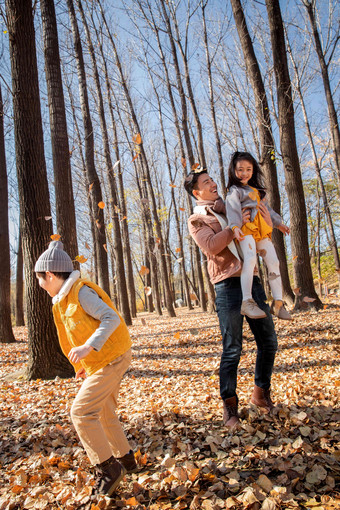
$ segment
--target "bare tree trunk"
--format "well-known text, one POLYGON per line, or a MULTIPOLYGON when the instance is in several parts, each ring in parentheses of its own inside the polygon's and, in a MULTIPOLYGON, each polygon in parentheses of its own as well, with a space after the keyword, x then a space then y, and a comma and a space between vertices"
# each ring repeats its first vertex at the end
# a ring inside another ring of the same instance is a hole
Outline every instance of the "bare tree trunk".
POLYGON ((299 160, 295 135, 294 111, 286 52, 283 26, 279 2, 278 0, 266 0, 272 47, 274 66, 277 88, 279 123, 281 150, 285 173, 287 194, 289 200, 291 224, 291 240, 293 259, 293 268, 296 287, 300 289, 300 294, 295 302, 298 307, 301 300, 305 297, 314 298, 313 307, 320 308, 322 304, 315 290, 309 255, 307 221, 305 201, 299 160))
POLYGON ((4 128, 4 124, 3 120, 4 116, 1 87, 0 85, 0 205, 1 203, 0 212, 0 281, 0 343, 10 343, 15 342, 12 326, 11 319, 10 288, 10 249, 9 236, 8 213, 8 186, 5 149, 4 128))
POLYGON ((103 209, 97 206, 102 200, 102 195, 100 183, 95 166, 94 155, 94 143, 93 130, 88 98, 85 68, 81 43, 78 26, 73 3, 73 0, 66 0, 70 18, 73 36, 79 83, 79 89, 81 108, 83 118, 85 138, 85 157, 86 169, 93 212, 96 225, 95 232, 95 249, 97 253, 98 273, 98 285, 110 295, 108 264, 107 253, 105 249, 106 241, 105 225, 103 209))
POLYGON ((25 326, 24 312, 23 299, 24 295, 23 272, 23 264, 22 241, 21 228, 19 225, 18 244, 18 248, 16 266, 16 282, 15 305, 15 326, 25 326))
MULTIPOLYGON (((340 188, 340 132, 336 109, 335 107, 329 79, 328 70, 329 63, 327 64, 325 59, 325 55, 323 51, 317 25, 315 13, 315 0, 302 0, 303 3, 308 13, 313 33, 315 48, 319 61, 324 87, 328 110, 331 134, 334 152, 335 166, 336 164, 339 190, 340 188)), ((332 56, 334 53, 335 47, 340 36, 338 36, 334 45, 334 48, 331 54, 332 56)))
POLYGON ((205 9, 207 4, 207 0, 204 1, 202 0, 201 6, 202 10, 202 19, 203 27, 204 43, 206 56, 208 77, 209 93, 209 101, 210 109, 214 132, 216 147, 218 158, 219 171, 222 191, 222 195, 225 200, 226 197, 226 184, 224 167, 221 143, 220 137, 217 125, 217 119, 215 105, 215 101, 213 84, 212 77, 212 63, 209 50, 207 31, 205 13, 205 9))
POLYGON ((47 246, 51 233, 51 223, 44 218, 51 215, 44 151, 42 123, 40 108, 38 74, 36 57, 35 36, 31 2, 26 0, 6 0, 12 76, 13 106, 17 173, 19 193, 25 273, 27 318, 29 345, 28 378, 33 379, 39 378, 50 379, 57 376, 70 377, 74 373, 73 368, 61 351, 51 311, 50 297, 40 289, 34 271, 35 262, 47 246))
POLYGON ((68 138, 65 108, 60 62, 58 35, 55 11, 54 0, 41 0, 40 4, 43 30, 46 80, 49 106, 51 136, 56 202, 56 220, 58 232, 61 236, 65 249, 73 261, 78 254, 75 209, 72 182, 70 159, 70 152, 68 138))
POLYGON ((327 196, 321 173, 321 169, 317 155, 311 128, 309 122, 306 108, 301 86, 301 82, 299 72, 291 50, 291 49, 287 36, 287 46, 294 70, 296 81, 296 89, 298 93, 305 123, 308 138, 313 157, 314 166, 317 177, 318 187, 318 197, 321 192, 328 228, 330 240, 330 245, 334 260, 339 282, 339 289, 340 287, 340 261, 334 227, 327 196))
POLYGON ((105 116, 104 105, 99 76, 97 64, 90 32, 82 6, 81 0, 77 0, 78 7, 80 12, 86 35, 90 55, 91 59, 98 101, 98 112, 100 120, 104 152, 104 156, 110 188, 110 192, 112 203, 113 230, 114 234, 115 269, 115 273, 119 299, 120 309, 125 322, 128 326, 132 324, 129 302, 126 283, 124 262, 119 215, 119 204, 116 181, 113 170, 106 120, 105 116))
MULTIPOLYGON (((261 153, 259 161, 264 174, 266 187, 268 191, 268 200, 271 207, 280 214, 281 206, 275 159, 275 147, 271 125, 270 112, 266 93, 259 65, 254 50, 251 38, 249 34, 244 14, 240 0, 231 0, 232 9, 242 48, 246 66, 247 74, 251 82, 254 93, 257 121, 260 137, 261 153)), ((283 294, 286 300, 292 303, 294 302, 294 295, 290 284, 283 235, 280 231, 274 228, 272 238, 280 263, 280 268, 283 290, 283 294)))

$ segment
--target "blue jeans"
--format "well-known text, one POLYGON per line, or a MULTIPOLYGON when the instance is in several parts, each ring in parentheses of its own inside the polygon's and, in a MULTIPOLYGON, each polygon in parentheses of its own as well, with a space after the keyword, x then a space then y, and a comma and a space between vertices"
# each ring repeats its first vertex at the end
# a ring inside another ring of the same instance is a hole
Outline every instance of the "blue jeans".
MULTIPOLYGON (((231 277, 215 284, 216 298, 216 307, 222 336, 223 348, 220 365, 220 395, 223 400, 236 395, 237 379, 237 371, 242 349, 242 337, 243 317, 240 313, 242 294, 239 277, 231 277)), ((253 280, 252 291, 253 298, 259 307, 266 312, 267 317, 262 319, 251 319, 246 317, 251 330, 254 335, 257 346, 257 354, 255 370, 255 384, 261 388, 270 389, 271 378, 277 346, 277 339, 269 307, 266 303, 266 296, 259 279, 256 275, 253 280)))

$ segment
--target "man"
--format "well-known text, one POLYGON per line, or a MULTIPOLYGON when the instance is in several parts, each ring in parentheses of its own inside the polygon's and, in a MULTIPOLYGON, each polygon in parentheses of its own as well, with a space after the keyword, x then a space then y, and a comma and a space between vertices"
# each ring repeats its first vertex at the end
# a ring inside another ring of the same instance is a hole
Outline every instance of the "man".
MULTIPOLYGON (((190 173, 186 178, 184 184, 185 189, 196 201, 194 212, 188 220, 189 231, 195 242, 207 256, 209 276, 215 287, 216 297, 216 307, 222 336, 223 348, 220 365, 220 393, 224 407, 224 424, 231 429, 239 425, 238 410, 238 399, 236 391, 237 383, 237 371, 242 349, 242 335, 243 317, 240 312, 242 300, 242 294, 240 282, 241 260, 234 242, 234 232, 228 227, 224 201, 218 196, 217 185, 205 170, 199 169, 190 173)), ((258 307, 266 313, 266 318, 254 319, 246 317, 257 344, 257 356, 255 370, 255 384, 251 399, 252 403, 268 411, 274 407, 270 394, 271 378, 277 346, 277 339, 269 307, 266 302, 266 296, 258 276, 253 277, 252 295, 258 307)), ((261 202, 259 209, 267 224, 272 225, 269 213, 265 205, 261 202)), ((249 220, 249 212, 243 211, 243 223, 249 220)))

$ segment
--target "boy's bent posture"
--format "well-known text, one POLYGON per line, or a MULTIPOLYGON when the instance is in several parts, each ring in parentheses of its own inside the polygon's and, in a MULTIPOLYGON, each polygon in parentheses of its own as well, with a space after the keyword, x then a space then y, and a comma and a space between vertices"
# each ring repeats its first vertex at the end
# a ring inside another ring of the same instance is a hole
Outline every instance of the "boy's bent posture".
POLYGON ((94 283, 80 278, 80 272, 73 270, 72 260, 63 249, 63 244, 59 241, 53 241, 45 252, 39 258, 35 266, 39 284, 53 299, 53 313, 61 348, 75 368, 76 377, 86 377, 72 405, 71 414, 72 421, 91 462, 96 467, 97 479, 96 491, 100 494, 112 494, 126 473, 135 471, 137 467, 134 456, 115 411, 121 379, 131 363, 131 341, 126 324, 115 308, 108 295, 94 283))

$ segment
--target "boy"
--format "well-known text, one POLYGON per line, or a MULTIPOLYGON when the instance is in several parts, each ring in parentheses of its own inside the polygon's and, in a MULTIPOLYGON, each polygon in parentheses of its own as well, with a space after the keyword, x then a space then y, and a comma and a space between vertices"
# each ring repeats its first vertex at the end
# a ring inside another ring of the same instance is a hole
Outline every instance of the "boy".
POLYGON ((52 241, 47 249, 36 261, 35 270, 40 286, 52 297, 54 318, 61 348, 76 370, 76 378, 85 377, 84 381, 73 403, 71 410, 71 418, 81 441, 96 472, 96 493, 111 496, 127 472, 134 472, 137 468, 135 458, 115 412, 121 379, 131 363, 131 341, 127 327, 106 293, 94 283, 80 278, 80 271, 74 271, 72 260, 63 249, 63 244, 59 241, 52 241), (118 456, 118 461, 113 455, 118 456))

